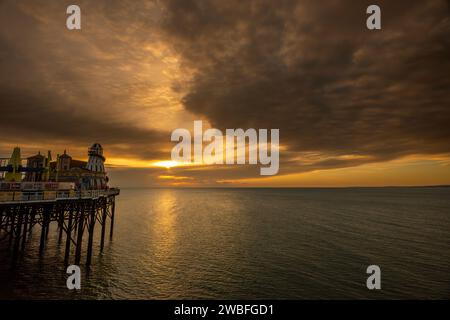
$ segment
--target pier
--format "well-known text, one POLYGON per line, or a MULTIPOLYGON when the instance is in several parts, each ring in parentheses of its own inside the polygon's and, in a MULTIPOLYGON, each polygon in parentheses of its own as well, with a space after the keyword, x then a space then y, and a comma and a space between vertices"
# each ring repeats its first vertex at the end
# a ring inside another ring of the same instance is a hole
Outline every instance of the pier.
POLYGON ((40 236, 39 253, 44 252, 51 222, 57 224, 58 236, 58 242, 65 241, 64 263, 68 265, 71 260, 71 254, 73 250, 74 264, 79 265, 81 261, 81 254, 85 234, 87 238, 87 254, 85 262, 88 267, 91 263, 94 234, 96 223, 101 228, 100 251, 103 252, 107 223, 109 219, 109 237, 112 238, 113 234, 115 210, 115 197, 120 193, 119 189, 112 188, 105 190, 93 190, 73 192, 57 192, 53 199, 46 199, 43 192, 30 192, 26 194, 21 193, 19 198, 12 191, 8 200, 0 200, 0 240, 8 241, 13 253, 13 260, 17 257, 19 252, 25 250, 26 239, 36 226, 40 226, 40 236))
POLYGON ((72 256, 76 265, 80 265, 82 250, 87 235, 86 266, 90 266, 92 257, 95 226, 98 224, 101 229, 100 246, 99 250, 103 252, 107 225, 109 219, 109 237, 113 236, 115 212, 115 198, 121 191, 117 188, 110 188, 104 164, 103 147, 95 142, 88 150, 88 161, 74 159, 66 152, 57 155, 56 161, 52 161, 51 151, 45 156, 40 153, 23 159, 19 147, 15 147, 10 158, 0 158, 0 241, 8 241, 15 262, 20 252, 25 250, 27 241, 35 228, 40 229, 39 252, 44 252, 48 239, 49 230, 52 223, 57 225, 59 243, 65 240, 64 264, 70 264, 72 256))

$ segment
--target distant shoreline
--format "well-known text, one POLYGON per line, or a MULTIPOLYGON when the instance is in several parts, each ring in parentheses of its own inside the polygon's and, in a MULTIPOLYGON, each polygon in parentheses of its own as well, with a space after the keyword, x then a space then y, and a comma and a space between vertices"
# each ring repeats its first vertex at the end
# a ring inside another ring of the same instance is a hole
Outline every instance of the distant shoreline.
POLYGON ((195 187, 191 187, 183 186, 185 187, 169 186, 156 186, 134 187, 121 187, 122 190, 149 189, 263 189, 261 190, 268 189, 388 189, 409 188, 413 189, 414 188, 450 188, 450 185, 425 185, 423 186, 353 186, 331 187, 249 187, 242 187, 232 186, 234 187, 217 186, 201 187, 203 186, 195 187))

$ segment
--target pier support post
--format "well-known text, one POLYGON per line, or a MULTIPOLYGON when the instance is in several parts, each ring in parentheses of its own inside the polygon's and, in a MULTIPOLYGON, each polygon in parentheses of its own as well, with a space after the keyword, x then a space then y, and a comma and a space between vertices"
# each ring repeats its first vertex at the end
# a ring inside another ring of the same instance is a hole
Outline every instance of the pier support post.
POLYGON ((107 199, 105 199, 102 208, 102 213, 101 226, 102 224, 101 234, 100 251, 103 252, 104 246, 104 240, 106 227, 107 213, 107 199))
POLYGON ((78 228, 78 225, 80 213, 80 208, 81 204, 80 203, 78 209, 75 213, 74 227, 74 231, 77 232, 78 228))
POLYGON ((64 261, 65 265, 68 265, 69 259, 71 242, 72 226, 73 212, 73 208, 71 208, 69 212, 68 225, 67 223, 66 236, 65 254, 64 261))
POLYGON ((7 213, 7 209, 5 209, 4 212, 5 218, 5 222, 3 227, 5 231, 7 231, 10 219, 10 216, 8 212, 7 213))
POLYGON ((77 228, 77 233, 78 231, 76 244, 75 259, 75 265, 79 265, 81 257, 82 241, 83 233, 84 225, 83 227, 85 211, 84 208, 85 203, 81 203, 81 212, 79 209, 77 212, 78 217, 77 228))
POLYGON ((88 241, 87 256, 86 265, 90 267, 92 254, 93 239, 94 231, 96 216, 97 203, 96 200, 92 200, 94 201, 91 201, 90 216, 90 221, 88 231, 88 237, 89 235, 88 241))
POLYGON ((15 211, 16 210, 12 209, 10 211, 10 222, 9 239, 9 246, 11 246, 13 238, 14 238, 15 222, 15 211))
POLYGON ((110 235, 110 239, 114 238, 113 237, 114 220, 115 210, 115 200, 114 197, 112 201, 111 214, 111 218, 110 235))
POLYGON ((12 222, 12 217, 11 213, 9 209, 5 209, 6 221, 4 227, 4 229, 7 233, 9 229, 8 229, 10 225, 12 222))
POLYGON ((58 216, 59 221, 58 222, 59 228, 58 243, 61 243, 62 239, 63 230, 64 226, 64 217, 65 209, 62 209, 60 213, 59 214, 59 218, 58 216))
POLYGON ((47 209, 46 212, 46 219, 44 221, 46 222, 45 229, 45 242, 48 238, 49 231, 51 216, 50 218, 51 212, 51 211, 47 209))
POLYGON ((21 247, 22 251, 25 249, 25 245, 27 236, 28 225, 29 215, 30 210, 29 207, 27 211, 26 209, 25 215, 23 229, 22 243, 21 247))
POLYGON ((46 221, 45 223, 46 218, 45 211, 43 214, 43 219, 41 227, 40 244, 39 248, 39 252, 42 253, 44 248, 45 241, 45 237, 46 231, 45 232, 46 221))
POLYGON ((42 225, 41 232, 40 243, 39 252, 42 253, 44 249, 46 241, 48 235, 48 231, 50 222, 50 216, 51 212, 48 207, 44 207, 42 213, 42 225))
POLYGON ((29 228, 28 232, 31 233, 32 231, 33 226, 34 224, 36 212, 36 208, 33 207, 31 212, 29 224, 29 228))
POLYGON ((18 220, 16 226, 15 237, 14 242, 13 255, 14 259, 16 257, 18 252, 21 239, 21 233, 23 218, 24 214, 20 212, 20 207, 19 209, 18 216, 18 220))

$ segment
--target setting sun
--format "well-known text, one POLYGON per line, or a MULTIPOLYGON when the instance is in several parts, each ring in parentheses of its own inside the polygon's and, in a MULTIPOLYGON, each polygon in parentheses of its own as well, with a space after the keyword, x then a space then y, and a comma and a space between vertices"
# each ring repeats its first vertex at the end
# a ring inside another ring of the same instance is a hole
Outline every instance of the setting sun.
POLYGON ((152 162, 152 166, 160 167, 164 167, 168 169, 173 167, 181 165, 181 163, 174 161, 167 160, 169 161, 161 161, 153 163, 152 162))

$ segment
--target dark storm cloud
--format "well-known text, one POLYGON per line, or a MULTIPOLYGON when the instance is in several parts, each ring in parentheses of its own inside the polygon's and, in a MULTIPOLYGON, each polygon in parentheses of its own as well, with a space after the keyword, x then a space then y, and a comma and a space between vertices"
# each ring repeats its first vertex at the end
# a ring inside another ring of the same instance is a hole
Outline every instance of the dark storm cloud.
MULTIPOLYGON (((382 9, 382 31, 368 31, 365 26, 367 1, 166 1, 165 30, 187 66, 196 71, 188 94, 184 98, 184 106, 193 113, 207 117, 216 128, 280 128, 281 143, 288 146, 291 152, 318 152, 337 157, 350 154, 362 156, 361 160, 343 160, 338 158, 315 163, 314 167, 337 167, 391 159, 411 154, 445 153, 450 151, 450 76, 450 20, 446 1, 376 1, 382 9)), ((286 159, 287 153, 282 160, 290 166, 282 166, 281 172, 291 171, 298 162, 286 159)))
MULTIPOLYGON (((67 1, 2 1, 0 5, 0 111, 0 130, 3 144, 32 144, 52 148, 57 144, 66 144, 68 148, 85 147, 96 141, 106 145, 108 153, 120 157, 129 157, 145 159, 158 159, 167 157, 170 132, 161 132, 138 124, 139 112, 131 98, 133 94, 151 89, 154 84, 131 73, 126 74, 119 69, 128 63, 134 65, 146 60, 138 55, 142 52, 139 44, 152 37, 138 29, 147 28, 153 23, 152 10, 147 6, 148 2, 126 4, 116 1, 80 1, 84 31, 69 32, 65 27, 67 1)), ((3 155, 11 151, 4 146, 3 155)))
POLYGON ((87 146, 94 141, 99 141, 110 146, 115 152, 114 145, 119 144, 123 152, 127 152, 128 155, 138 156, 149 159, 166 156, 160 150, 168 142, 167 134, 152 130, 139 129, 128 124, 96 117, 94 113, 77 113, 73 111, 79 106, 70 105, 63 98, 42 91, 35 93, 2 88, 0 92, 0 100, 5 111, 0 118, 0 126, 3 137, 7 137, 14 142, 24 140, 28 143, 33 142, 55 140, 69 143, 74 140, 79 144, 87 146), (132 150, 137 145, 138 149, 132 150))

